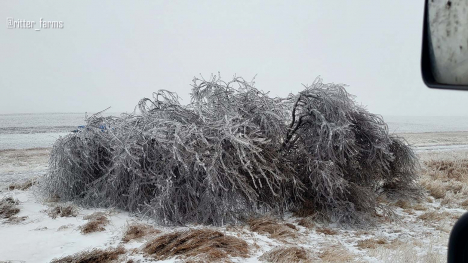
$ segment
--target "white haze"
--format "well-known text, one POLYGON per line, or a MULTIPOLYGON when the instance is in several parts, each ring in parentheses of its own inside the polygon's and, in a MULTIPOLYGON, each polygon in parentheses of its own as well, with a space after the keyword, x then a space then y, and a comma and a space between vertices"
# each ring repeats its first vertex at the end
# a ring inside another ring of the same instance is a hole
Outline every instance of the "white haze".
POLYGON ((175 90, 183 99, 183 103, 189 102, 190 83, 194 75, 208 77, 219 72, 227 80, 235 74, 249 79, 257 75, 256 86, 276 96, 285 96, 302 88, 301 83, 312 83, 319 74, 326 82, 345 83, 349 92, 357 96, 357 100, 373 112, 385 115, 428 116, 438 115, 453 116, 467 115, 468 92, 431 90, 423 85, 420 72, 420 56, 423 13, 423 1, 300 1, 292 3, 285 1, 144 1, 1 1, 0 6, 0 19, 9 18, 39 21, 38 19, 63 21, 65 28, 36 31, 32 29, 8 29, 6 24, 0 28, 0 114, 51 112, 96 112, 111 106, 113 112, 132 111, 138 100, 159 89, 175 90))

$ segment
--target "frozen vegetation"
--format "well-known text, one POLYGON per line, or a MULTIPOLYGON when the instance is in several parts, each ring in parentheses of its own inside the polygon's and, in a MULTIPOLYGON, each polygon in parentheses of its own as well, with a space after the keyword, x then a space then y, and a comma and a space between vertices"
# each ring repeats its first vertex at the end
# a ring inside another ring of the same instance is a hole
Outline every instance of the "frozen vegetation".
POLYGON ((419 193, 417 183, 417 159, 412 150, 402 139, 390 134, 382 118, 369 112, 357 104, 341 85, 323 83, 319 79, 299 93, 283 98, 272 98, 238 76, 228 83, 215 76, 209 80, 194 79, 190 105, 181 105, 176 94, 163 90, 154 94, 153 99, 144 99, 139 102, 139 114, 128 114, 117 117, 103 117, 98 114, 88 118, 86 128, 80 132, 68 135, 58 140, 52 149, 48 172, 41 184, 44 194, 91 207, 112 207, 149 216, 163 224, 181 225, 191 223, 217 225, 242 222, 249 218, 269 213, 280 215, 285 212, 308 211, 318 218, 340 223, 369 224, 377 210, 384 210, 386 215, 391 215, 391 209, 377 203, 378 196, 385 194, 402 198, 418 197, 419 193))

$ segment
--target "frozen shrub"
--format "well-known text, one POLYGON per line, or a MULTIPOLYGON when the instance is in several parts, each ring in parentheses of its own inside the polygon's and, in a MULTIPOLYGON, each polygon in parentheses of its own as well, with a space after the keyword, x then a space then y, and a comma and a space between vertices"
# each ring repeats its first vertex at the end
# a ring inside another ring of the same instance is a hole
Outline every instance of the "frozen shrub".
POLYGON ((58 197, 63 201, 70 201, 85 197, 94 186, 97 181, 108 172, 112 155, 111 157, 110 140, 101 131, 96 123, 96 119, 100 120, 102 124, 104 119, 93 117, 87 120, 88 124, 86 128, 81 132, 70 134, 64 137, 60 137, 55 143, 52 149, 49 161, 49 172, 46 177, 46 184, 41 184, 50 197, 58 197))
POLYGON ((191 104, 184 106, 180 104, 176 95, 167 91, 156 92, 153 99, 142 99, 139 104, 140 114, 123 115, 119 118, 105 118, 94 116, 88 119, 86 128, 76 134, 69 135, 57 141, 51 154, 50 170, 43 185, 48 195, 57 195, 63 200, 75 200, 90 206, 112 206, 153 216, 163 223, 183 224, 193 222, 217 225, 249 217, 253 214, 269 210, 282 211, 295 200, 299 200, 303 190, 291 164, 283 161, 281 150, 282 135, 286 129, 286 106, 281 99, 271 98, 241 78, 236 78, 228 84, 214 77, 211 81, 194 79, 191 104))
POLYGON ((404 194, 418 189, 415 184, 417 160, 412 151, 402 140, 390 135, 381 117, 370 113, 356 103, 341 85, 324 84, 319 80, 298 94, 283 98, 273 98, 254 87, 254 83, 235 77, 231 82, 224 82, 218 76, 208 80, 194 79, 191 104, 181 105, 176 94, 163 90, 153 94, 153 99, 143 98, 138 105, 139 112, 118 117, 102 117, 98 114, 88 118, 86 127, 80 132, 63 137, 56 142, 51 153, 50 170, 41 185, 47 195, 60 197, 64 201, 73 200, 87 206, 114 207, 151 216, 165 224, 201 223, 218 225, 243 220, 266 212, 281 213, 286 210, 305 208, 340 222, 358 222, 372 214, 377 206, 377 193, 384 191, 394 194, 404 194))
POLYGON ((297 95, 290 98, 294 101, 291 120, 283 145, 288 154, 289 159, 296 160, 297 174, 302 181, 306 185, 305 198, 314 202, 315 210, 319 211, 334 220, 344 222, 358 222, 372 214, 378 205, 376 200, 378 192, 384 191, 403 194, 410 192, 417 193, 416 178, 417 160, 411 149, 399 139, 390 135, 386 125, 381 117, 368 112, 363 108, 355 103, 353 99, 341 85, 325 84, 318 80, 297 95))

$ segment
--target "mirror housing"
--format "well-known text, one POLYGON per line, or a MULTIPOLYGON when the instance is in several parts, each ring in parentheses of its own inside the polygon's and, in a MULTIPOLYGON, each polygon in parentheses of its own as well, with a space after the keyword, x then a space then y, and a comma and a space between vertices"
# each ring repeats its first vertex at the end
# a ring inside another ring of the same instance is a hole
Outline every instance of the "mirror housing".
POLYGON ((468 90, 468 0, 426 0, 425 4, 422 47, 421 68, 423 80, 428 87, 440 89, 468 90))
POLYGON ((449 263, 468 262, 468 213, 465 213, 456 223, 452 229, 450 235, 448 247, 448 253, 447 262, 449 263))

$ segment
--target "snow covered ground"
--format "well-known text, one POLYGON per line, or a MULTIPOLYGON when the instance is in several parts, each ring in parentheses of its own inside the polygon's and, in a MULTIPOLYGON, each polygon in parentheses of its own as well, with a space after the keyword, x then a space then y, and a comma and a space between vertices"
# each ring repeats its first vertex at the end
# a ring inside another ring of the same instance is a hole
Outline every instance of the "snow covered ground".
POLYGON ((468 132, 443 132, 431 133, 427 132, 425 133, 411 133, 399 134, 402 136, 415 148, 417 152, 432 151, 441 151, 464 150, 468 150, 468 132))
MULTIPOLYGON (((275 248, 302 247, 308 252, 307 259, 312 262, 444 262, 449 232, 457 218, 465 212, 466 206, 460 199, 468 189, 468 185, 457 182, 440 181, 442 186, 457 189, 441 196, 436 195, 438 185, 432 184, 431 171, 422 169, 423 185, 428 187, 428 195, 419 202, 392 202, 382 199, 382 204, 392 207, 395 213, 395 220, 389 220, 382 217, 375 226, 364 228, 350 228, 340 227, 333 224, 325 224, 288 214, 285 218, 274 223, 278 229, 287 225, 287 235, 256 230, 249 224, 237 226, 217 227, 192 226, 180 227, 162 227, 149 220, 117 210, 109 209, 87 209, 70 205, 75 212, 65 217, 50 215, 54 208, 69 206, 53 200, 42 200, 36 193, 36 186, 23 187, 28 180, 42 176, 47 172, 48 148, 23 150, 0 150, 0 200, 10 197, 18 202, 16 206, 20 211, 11 219, 0 219, 0 262, 49 262, 54 259, 97 248, 109 248, 121 246, 125 249, 125 255, 121 255, 117 262, 151 262, 156 260, 142 251, 145 243, 155 237, 181 230, 210 228, 244 240, 248 243, 249 252, 247 257, 230 257, 231 262, 256 262, 266 259, 262 255, 275 248), (125 242, 121 241, 128 227, 135 224, 144 224, 149 225, 156 230, 142 238, 125 242), (109 221, 100 231, 83 234, 83 227, 91 220, 86 217, 96 212, 101 212, 109 221)), ((402 134, 415 149, 424 164, 443 159, 459 163, 468 160, 468 133, 462 132, 402 134)), ((173 262, 187 259, 182 256, 172 256, 160 262, 173 262)))

